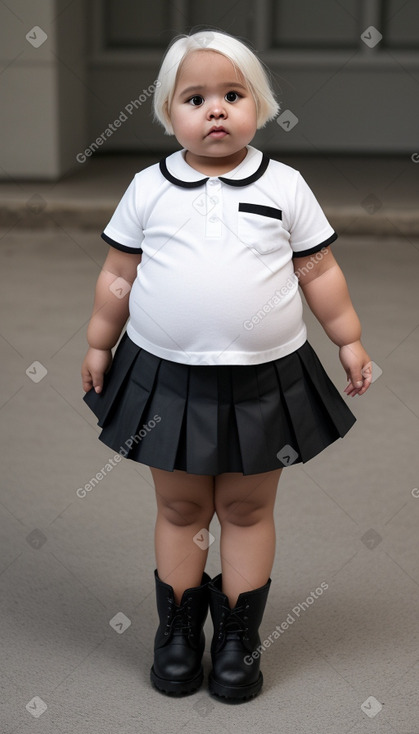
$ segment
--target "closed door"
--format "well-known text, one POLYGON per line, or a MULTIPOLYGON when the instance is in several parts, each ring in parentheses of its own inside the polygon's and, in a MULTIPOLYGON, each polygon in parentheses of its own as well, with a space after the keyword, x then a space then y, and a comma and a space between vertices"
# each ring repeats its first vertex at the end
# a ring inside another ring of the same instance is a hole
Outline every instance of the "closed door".
POLYGON ((90 140, 102 135, 100 148, 106 152, 129 150, 143 153, 176 149, 179 145, 152 121, 151 97, 162 55, 173 36, 208 27, 225 31, 247 40, 270 69, 281 111, 277 119, 258 132, 253 143, 271 152, 408 153, 417 150, 419 121, 419 3, 415 0, 322 0, 216 0, 206 1, 188 0, 143 2, 130 0, 94 0, 89 7, 88 107, 90 140))

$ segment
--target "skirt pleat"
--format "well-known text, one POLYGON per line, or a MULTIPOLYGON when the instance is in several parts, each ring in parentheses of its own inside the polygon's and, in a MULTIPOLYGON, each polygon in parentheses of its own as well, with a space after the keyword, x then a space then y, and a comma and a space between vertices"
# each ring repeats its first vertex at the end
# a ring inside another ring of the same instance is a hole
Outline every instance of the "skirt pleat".
POLYGON ((267 441, 267 425, 263 419, 263 413, 261 407, 261 401, 263 397, 259 390, 259 385, 257 377, 257 366, 247 366, 236 373, 233 383, 233 397, 238 434, 243 466, 243 473, 259 473, 259 471, 249 471, 250 466, 256 467, 266 466, 270 459, 267 441), (255 449, 257 445, 257 456, 255 456, 255 449))
POLYGON ((316 409, 316 396, 312 394, 300 359, 291 354, 284 358, 285 362, 281 367, 276 369, 279 384, 283 397, 284 404, 293 432, 287 444, 300 456, 302 461, 308 461, 316 452, 315 446, 320 445, 318 433, 321 429, 319 421, 323 418, 316 409))
MULTIPOLYGON (((308 414, 311 418, 311 430, 307 438, 306 451, 302 453, 303 461, 307 461, 336 440, 343 437, 355 423, 356 419, 329 378, 315 352, 307 341, 298 352, 298 357, 303 366, 302 374, 306 387, 307 400, 310 406, 308 414)), ((306 444, 302 439, 302 447, 306 444)))
POLYGON ((243 467, 242 452, 240 447, 235 409, 232 399, 233 379, 233 368, 230 366, 222 366, 217 368, 219 401, 218 412, 218 457, 220 473, 229 472, 243 472, 243 467))
POLYGON ((173 470, 180 440, 183 418, 186 410, 188 379, 188 374, 183 365, 157 358, 161 364, 158 373, 158 384, 151 395, 147 414, 142 417, 141 422, 146 425, 149 421, 158 422, 147 436, 140 442, 136 443, 131 452, 129 458, 151 466, 162 468, 168 467, 173 470), (160 466, 164 455, 165 467, 160 466))
POLYGON ((269 465, 282 466, 278 457, 281 453, 284 446, 289 445, 297 446, 292 422, 289 414, 284 396, 281 390, 274 361, 266 364, 258 366, 258 378, 260 397, 260 409, 265 430, 265 437, 269 461, 269 465))
POLYGON ((169 471, 177 469, 193 474, 215 475, 227 472, 258 474, 309 460, 347 432, 356 420, 328 376, 308 341, 292 354, 271 362, 255 365, 196 366, 171 362, 151 354, 136 345, 124 334, 118 346, 101 394, 97 395, 92 388, 83 399, 96 415, 101 429, 100 440, 116 451, 137 462, 169 471))
POLYGON ((336 388, 329 378, 316 354, 307 342, 299 349, 299 357, 303 364, 307 378, 312 386, 317 399, 317 404, 326 411, 329 419, 335 427, 337 436, 343 437, 348 430, 347 423, 349 418, 351 426, 356 420, 339 394, 336 388))
MULTIPOLYGON (((120 388, 110 409, 105 417, 101 416, 99 424, 103 429, 100 438, 104 443, 117 451, 121 448, 129 455, 134 455, 137 444, 136 438, 143 423, 146 412, 157 377, 161 361, 153 355, 141 350, 137 352, 137 356, 120 388)), ((113 382, 113 374, 110 381, 113 382)))
POLYGON ((217 372, 210 367, 203 366, 195 370, 189 370, 189 384, 186 419, 186 454, 188 470, 192 473, 207 474, 212 466, 217 464, 218 446, 218 389, 217 372))

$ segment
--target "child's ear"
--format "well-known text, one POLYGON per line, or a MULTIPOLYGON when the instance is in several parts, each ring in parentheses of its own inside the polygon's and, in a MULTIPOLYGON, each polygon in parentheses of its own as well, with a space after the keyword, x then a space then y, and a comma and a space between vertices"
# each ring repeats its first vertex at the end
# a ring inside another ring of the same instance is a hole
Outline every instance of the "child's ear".
POLYGON ((170 118, 169 110, 168 101, 166 100, 163 106, 163 112, 165 120, 166 130, 166 134, 172 135, 174 133, 170 118))

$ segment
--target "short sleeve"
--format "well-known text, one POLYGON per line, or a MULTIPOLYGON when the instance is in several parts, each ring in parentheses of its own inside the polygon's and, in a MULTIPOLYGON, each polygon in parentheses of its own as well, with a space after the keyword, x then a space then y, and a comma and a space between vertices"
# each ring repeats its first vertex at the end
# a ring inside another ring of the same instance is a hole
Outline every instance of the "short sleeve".
POLYGON ((114 212, 113 216, 101 235, 104 240, 110 245, 121 251, 136 254, 142 254, 141 244, 144 238, 143 229, 139 217, 137 208, 136 183, 135 177, 122 197, 114 212))
POLYGON ((329 245, 337 239, 337 235, 327 219, 319 203, 308 185, 302 176, 298 174, 295 191, 294 205, 290 223, 289 221, 290 242, 293 252, 293 257, 300 257, 312 254, 329 245))

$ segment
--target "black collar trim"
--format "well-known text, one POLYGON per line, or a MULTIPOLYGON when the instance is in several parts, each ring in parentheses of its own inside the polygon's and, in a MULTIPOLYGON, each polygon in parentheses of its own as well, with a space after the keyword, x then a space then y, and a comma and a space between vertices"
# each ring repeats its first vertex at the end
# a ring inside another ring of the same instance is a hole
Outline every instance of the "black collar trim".
MULTIPOLYGON (((218 177, 220 181, 229 185, 236 187, 246 186, 255 182, 265 173, 270 161, 269 157, 263 153, 261 162, 257 170, 251 175, 243 179, 231 179, 223 177, 218 177)), ((159 166, 161 172, 166 179, 175 185, 186 188, 195 188, 201 186, 206 183, 209 179, 208 177, 195 181, 184 181, 173 176, 168 170, 165 158, 160 161, 159 166)))
POLYGON ((196 181, 184 181, 177 178, 172 175, 168 170, 166 163, 166 158, 161 160, 159 164, 160 170, 164 177, 172 183, 179 186, 186 188, 193 188, 198 187, 202 185, 208 181, 209 177, 196 181))
POLYGON ((261 162, 257 170, 253 174, 246 178, 242 179, 230 179, 222 177, 218 177, 221 181, 235 187, 244 186, 251 184, 258 180, 265 172, 268 166, 270 161, 269 157, 263 153, 261 162))

